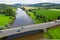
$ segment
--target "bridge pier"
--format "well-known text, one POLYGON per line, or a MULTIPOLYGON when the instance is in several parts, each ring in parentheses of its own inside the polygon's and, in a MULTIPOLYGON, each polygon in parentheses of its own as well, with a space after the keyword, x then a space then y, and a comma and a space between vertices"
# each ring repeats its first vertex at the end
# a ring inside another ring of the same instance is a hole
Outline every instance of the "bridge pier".
POLYGON ((48 32, 46 31, 50 28, 44 28, 46 29, 41 29, 41 32, 48 32))

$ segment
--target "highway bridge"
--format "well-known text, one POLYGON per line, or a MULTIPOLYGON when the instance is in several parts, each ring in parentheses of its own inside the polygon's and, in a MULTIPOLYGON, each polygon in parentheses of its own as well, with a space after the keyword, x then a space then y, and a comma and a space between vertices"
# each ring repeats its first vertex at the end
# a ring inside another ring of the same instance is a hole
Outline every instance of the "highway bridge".
POLYGON ((53 26, 58 25, 60 24, 60 20, 55 20, 57 21, 48 22, 39 24, 35 24, 27 26, 25 26, 14 28, 2 30, 0 30, 0 38, 12 35, 17 34, 18 34, 31 31, 36 30, 40 30, 41 29, 45 31, 47 30, 45 29, 53 26))

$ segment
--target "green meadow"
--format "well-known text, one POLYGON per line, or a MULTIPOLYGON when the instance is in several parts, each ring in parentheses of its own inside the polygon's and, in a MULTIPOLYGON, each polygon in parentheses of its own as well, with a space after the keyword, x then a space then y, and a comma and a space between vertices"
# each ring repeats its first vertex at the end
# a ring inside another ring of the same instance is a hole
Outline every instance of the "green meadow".
POLYGON ((13 24, 13 23, 15 19, 15 17, 16 13, 15 15, 16 9, 11 7, 7 7, 7 8, 2 9, 4 8, 0 9, 0 29, 4 29, 8 28, 9 25, 13 24))
POLYGON ((42 9, 38 10, 40 9, 35 10, 37 9, 28 11, 28 15, 36 22, 34 23, 41 23, 45 21, 47 22, 48 21, 52 21, 57 19, 58 17, 59 15, 60 17, 60 11, 58 9, 57 12, 55 8, 55 10, 47 9, 42 9))
POLYGON ((56 28, 50 29, 44 34, 44 38, 45 37, 49 39, 60 39, 60 26, 56 26, 56 28), (58 28, 57 29, 57 27, 58 27, 58 28))
POLYGON ((8 24, 9 21, 11 21, 10 16, 6 16, 2 14, 0 14, 0 27, 6 24, 8 24))

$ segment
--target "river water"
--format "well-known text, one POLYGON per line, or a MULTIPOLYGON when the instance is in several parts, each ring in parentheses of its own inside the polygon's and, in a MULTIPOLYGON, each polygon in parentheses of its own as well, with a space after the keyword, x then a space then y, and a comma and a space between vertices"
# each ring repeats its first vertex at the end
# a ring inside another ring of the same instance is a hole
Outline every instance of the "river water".
POLYGON ((23 26, 25 26, 33 24, 33 20, 26 14, 26 12, 19 8, 17 8, 16 15, 16 19, 13 24, 13 25, 10 26, 10 28, 18 27, 23 26))
POLYGON ((12 39, 13 40, 42 40, 43 38, 43 33, 39 32, 37 33, 36 33, 24 36, 12 39))
MULTIPOLYGON (((29 25, 33 24, 33 20, 26 14, 26 12, 19 8, 17 8, 16 14, 17 12, 16 17, 16 19, 14 23, 10 28, 18 27, 23 26, 29 25)), ((43 33, 39 32, 38 33, 27 35, 25 36, 12 39, 13 40, 40 40, 43 36, 42 37, 43 33)))

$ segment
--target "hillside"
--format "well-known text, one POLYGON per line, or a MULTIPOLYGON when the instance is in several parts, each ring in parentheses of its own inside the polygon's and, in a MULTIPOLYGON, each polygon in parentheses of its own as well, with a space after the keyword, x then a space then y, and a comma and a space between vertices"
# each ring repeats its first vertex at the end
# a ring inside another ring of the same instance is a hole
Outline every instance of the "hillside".
POLYGON ((11 5, 14 7, 19 7, 23 5, 18 3, 16 4, 11 5))
POLYGON ((44 7, 49 8, 53 7, 60 8, 60 4, 50 3, 39 3, 35 4, 31 4, 27 6, 39 7, 44 7))
POLYGON ((3 9, 7 7, 10 7, 10 5, 2 4, 0 4, 0 9, 3 9))

